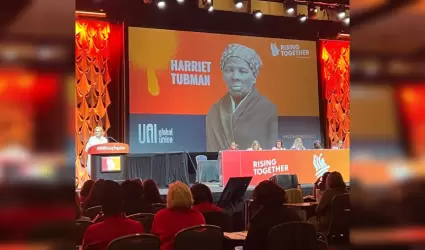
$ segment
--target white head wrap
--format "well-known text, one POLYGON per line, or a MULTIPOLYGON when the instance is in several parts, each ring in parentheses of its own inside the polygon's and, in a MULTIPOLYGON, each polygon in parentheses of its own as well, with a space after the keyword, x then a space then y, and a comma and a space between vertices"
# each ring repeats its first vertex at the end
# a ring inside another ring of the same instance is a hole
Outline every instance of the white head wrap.
POLYGON ((256 52, 256 51, 243 45, 237 44, 231 44, 226 47, 226 48, 223 53, 221 58, 220 65, 221 70, 223 70, 225 66, 226 60, 232 57, 237 57, 242 59, 246 61, 248 64, 252 72, 254 77, 257 78, 260 69, 262 65, 262 63, 261 59, 257 53, 256 52))

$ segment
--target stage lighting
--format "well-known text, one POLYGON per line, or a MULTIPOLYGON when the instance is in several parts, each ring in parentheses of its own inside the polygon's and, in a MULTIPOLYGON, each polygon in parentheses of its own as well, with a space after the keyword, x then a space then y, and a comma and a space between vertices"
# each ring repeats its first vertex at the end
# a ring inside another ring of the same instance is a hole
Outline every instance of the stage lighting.
POLYGON ((203 3, 203 9, 207 10, 209 12, 213 12, 214 10, 213 4, 213 0, 203 0, 202 5, 203 3))
POLYGON ((165 0, 156 0, 156 4, 159 9, 164 9, 166 6, 166 4, 165 0))
POLYGON ((346 16, 346 17, 342 19, 344 20, 342 20, 344 24, 349 25, 350 23, 350 17, 346 16))
POLYGON ((177 0, 177 3, 182 4, 183 4, 185 0, 177 0))
POLYGON ((263 14, 260 10, 254 10, 253 13, 255 17, 259 19, 260 18, 264 15, 263 14))
POLYGON ((285 2, 286 8, 286 13, 291 15, 295 13, 296 11, 296 7, 297 7, 295 2, 293 1, 295 0, 288 0, 285 2))
POLYGON ((243 6, 243 1, 241 0, 234 0, 235 6, 237 9, 241 9, 243 6))
POLYGON ((307 16, 303 14, 302 14, 298 16, 299 21, 301 22, 305 22, 307 20, 307 16))
POLYGON ((342 6, 338 7, 337 11, 337 15, 339 19, 343 19, 346 15, 345 10, 345 6, 341 5, 342 6))
POLYGON ((313 5, 315 4, 310 3, 309 2, 307 6, 308 8, 308 18, 315 18, 317 13, 318 13, 318 9, 313 5))

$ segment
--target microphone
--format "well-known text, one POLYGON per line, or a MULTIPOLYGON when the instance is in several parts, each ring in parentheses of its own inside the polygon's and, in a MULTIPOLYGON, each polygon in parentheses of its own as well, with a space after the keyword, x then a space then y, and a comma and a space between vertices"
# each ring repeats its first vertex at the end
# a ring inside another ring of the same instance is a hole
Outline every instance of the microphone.
POLYGON ((117 140, 110 136, 107 136, 107 139, 110 139, 114 141, 115 142, 119 143, 117 140))

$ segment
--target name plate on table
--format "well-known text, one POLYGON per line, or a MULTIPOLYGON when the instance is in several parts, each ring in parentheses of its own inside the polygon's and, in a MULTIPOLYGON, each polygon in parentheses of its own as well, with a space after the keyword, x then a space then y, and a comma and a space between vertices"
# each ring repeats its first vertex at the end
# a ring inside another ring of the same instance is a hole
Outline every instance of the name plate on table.
POLYGON ((225 186, 231 177, 244 177, 251 176, 253 177, 250 185, 257 185, 262 181, 267 180, 274 175, 287 174, 296 174, 300 184, 313 184, 323 173, 328 172, 337 171, 341 173, 345 182, 349 182, 350 156, 349 150, 272 150, 250 151, 240 150, 234 151, 230 150, 220 151, 220 160, 222 175, 223 186, 225 186))

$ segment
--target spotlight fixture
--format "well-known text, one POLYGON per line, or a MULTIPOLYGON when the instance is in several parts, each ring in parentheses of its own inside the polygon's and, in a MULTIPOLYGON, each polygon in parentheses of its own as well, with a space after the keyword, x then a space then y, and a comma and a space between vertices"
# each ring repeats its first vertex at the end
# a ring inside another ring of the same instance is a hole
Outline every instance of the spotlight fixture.
POLYGON ((298 20, 301 22, 305 22, 307 20, 307 16, 303 14, 302 14, 298 16, 298 20))
POLYGON ((263 15, 263 13, 259 10, 254 10, 253 13, 254 16, 258 19, 262 17, 263 15))
POLYGON ((312 18, 311 19, 315 18, 318 12, 318 10, 315 6, 314 4, 310 3, 309 2, 307 6, 308 10, 308 18, 312 18))
POLYGON ((286 8, 286 13, 292 15, 296 12, 296 6, 297 8, 295 1, 293 0, 286 0, 285 4, 286 8))
POLYGON ((165 0, 156 0, 156 4, 159 9, 164 9, 166 6, 166 4, 165 0))
POLYGON ((185 0, 177 0, 177 3, 182 4, 183 4, 185 0))
POLYGON ((237 9, 241 9, 243 6, 243 1, 241 0, 234 0, 235 6, 237 9))
POLYGON ((213 12, 214 10, 213 4, 213 0, 204 0, 202 1, 203 7, 203 9, 207 10, 209 12, 213 12))
POLYGON ((343 21, 344 24, 349 25, 350 23, 350 18, 351 17, 347 16, 345 17, 344 17, 342 21, 343 21))
POLYGON ((337 10, 337 15, 339 19, 342 19, 346 16, 345 7, 342 5, 338 7, 337 10))

